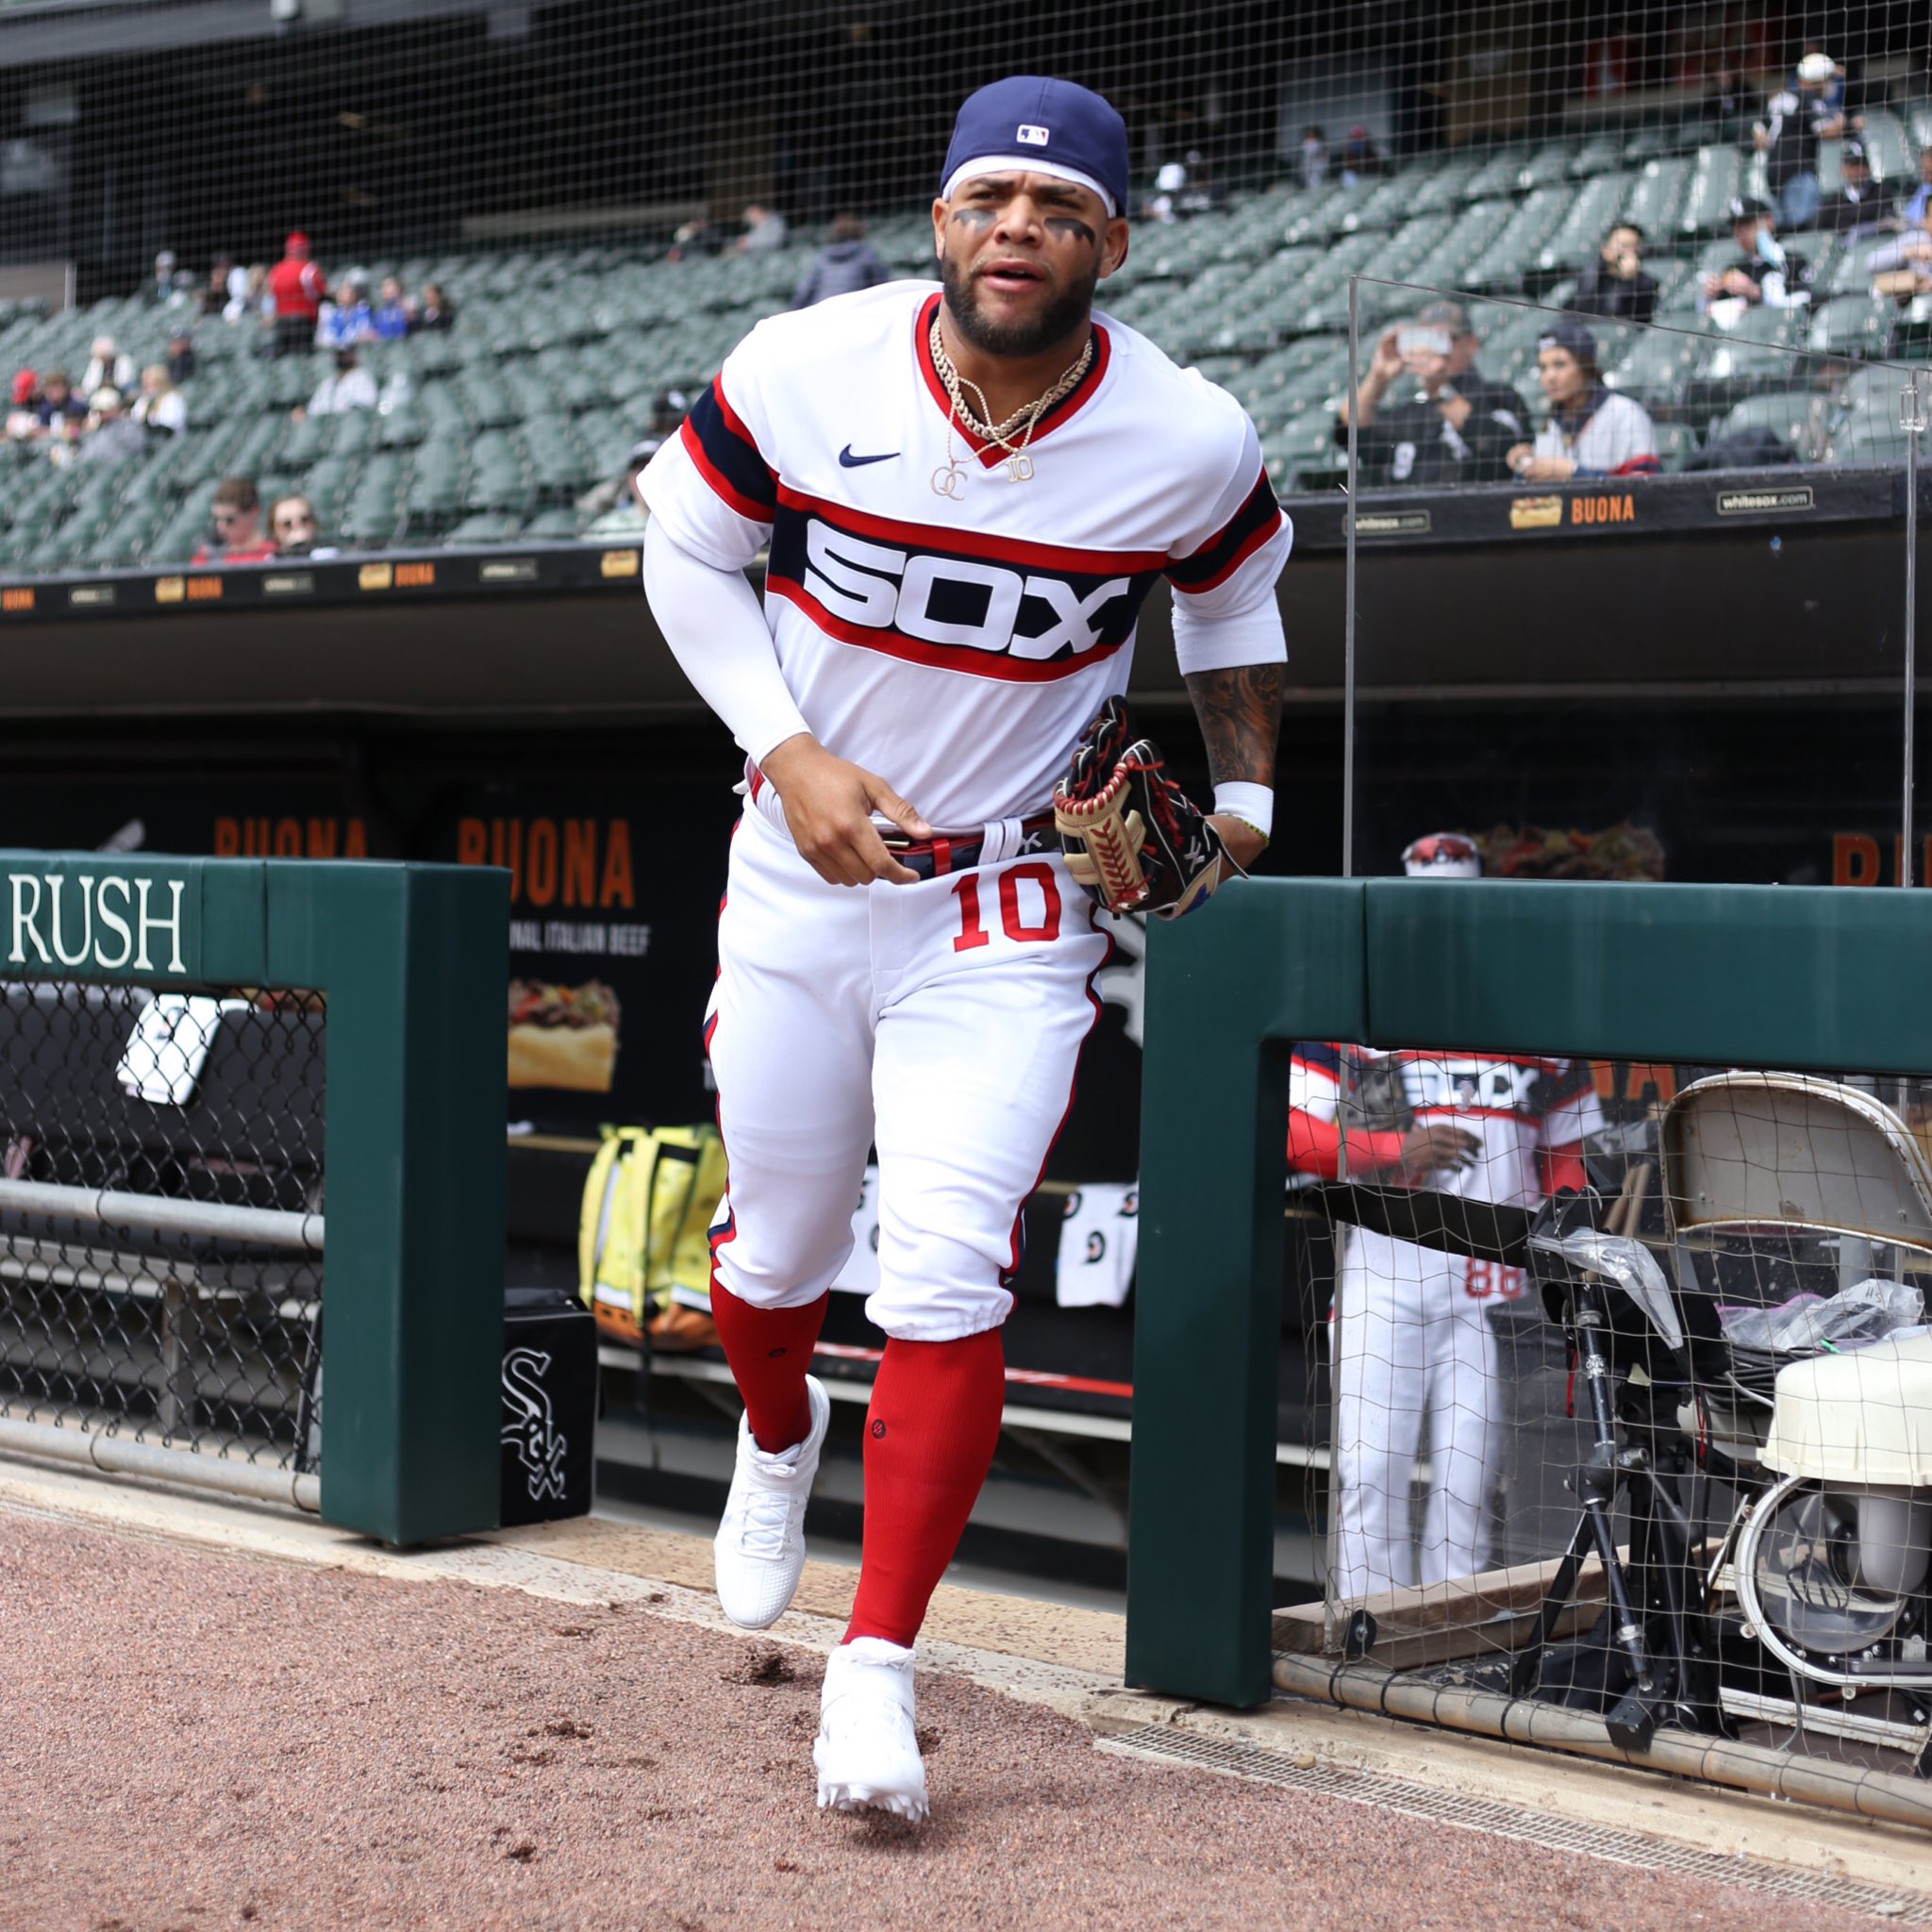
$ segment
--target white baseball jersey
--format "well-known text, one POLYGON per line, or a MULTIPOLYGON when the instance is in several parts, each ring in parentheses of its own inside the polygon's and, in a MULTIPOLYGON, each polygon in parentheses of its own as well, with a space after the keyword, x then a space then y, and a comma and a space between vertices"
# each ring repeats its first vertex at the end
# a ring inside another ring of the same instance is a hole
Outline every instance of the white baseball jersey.
POLYGON ((1137 616, 1162 575, 1176 591, 1176 641, 1185 671, 1280 659, 1283 654, 1274 587, 1292 533, 1267 481, 1254 427, 1233 399, 1124 325, 1096 314, 1092 363, 1078 386, 1042 415, 1027 447, 1031 480, 1009 481, 1007 453, 958 425, 926 343, 940 295, 935 284, 895 283, 765 320, 732 354, 682 428, 647 465, 639 488, 675 544, 718 568, 742 568, 769 544, 765 607, 783 676, 811 733, 831 751, 882 775, 936 827, 963 830, 1041 811, 1083 727, 1127 683, 1137 616))
POLYGON ((1648 413, 1634 399, 1599 387, 1581 421, 1567 424, 1554 414, 1538 431, 1533 450, 1538 457, 1570 458, 1576 463, 1578 475, 1624 475, 1657 473, 1659 465, 1655 429, 1648 413))

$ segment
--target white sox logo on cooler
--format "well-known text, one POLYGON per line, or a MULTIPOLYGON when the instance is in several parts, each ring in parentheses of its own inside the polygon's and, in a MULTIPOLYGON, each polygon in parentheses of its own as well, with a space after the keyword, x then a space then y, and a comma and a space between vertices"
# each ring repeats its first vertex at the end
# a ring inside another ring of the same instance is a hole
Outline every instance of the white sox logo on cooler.
POLYGON ((88 967, 107 971, 185 973, 182 946, 184 880, 85 874, 70 878, 58 872, 8 874, 8 965, 15 967, 88 967), (167 942, 158 962, 149 950, 165 934, 167 942), (70 883, 76 891, 63 908, 63 898, 70 883))
POLYGON ((1119 648, 1131 636, 1139 609, 1163 559, 1136 554, 1069 552, 986 538, 957 538, 947 545, 941 533, 869 519, 863 531, 813 509, 789 507, 782 495, 771 547, 768 590, 795 603, 822 630, 841 641, 917 661, 1012 681, 1047 680, 1074 673, 1119 648))

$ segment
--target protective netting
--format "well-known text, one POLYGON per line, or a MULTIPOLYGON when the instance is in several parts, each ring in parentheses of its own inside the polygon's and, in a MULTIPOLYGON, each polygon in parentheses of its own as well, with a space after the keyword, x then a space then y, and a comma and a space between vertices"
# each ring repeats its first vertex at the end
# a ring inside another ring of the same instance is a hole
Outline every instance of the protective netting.
MULTIPOLYGON (((1152 8, 1117 0, 1013 8, 575 5, 387 8, 375 25, 356 0, 239 0, 112 15, 91 6, 1 10, 0 361, 21 398, 0 472, 0 568, 21 573, 422 545, 562 540, 635 524, 624 479, 755 321, 853 275, 916 275, 932 258, 924 211, 961 96, 1002 73, 1056 73, 1106 91, 1129 124, 1137 240, 1104 305, 1255 407, 1277 488, 1330 489, 1341 465, 1331 431, 1346 375, 1346 280, 1357 272, 1638 317, 1673 301, 1733 233, 1732 203, 1764 201, 1807 264, 1807 344, 1856 358, 1918 352, 1931 315, 1919 151, 1932 134, 1923 8, 1862 0, 1820 13, 1739 5, 1551 10, 1521 0, 1458 12, 1399 1, 1287 8, 1234 0, 1152 8), (249 478, 251 501, 215 500, 227 477, 249 478), (285 244, 307 238, 314 287, 285 244)), ((1803 460, 1840 459, 1819 437, 1803 460)))
POLYGON ((1932 1734, 1932 1662, 1926 1645, 1932 1536, 1932 1083, 1892 1075, 1589 1062, 1559 1055, 1408 1052, 1306 1041, 1296 1051, 1289 1151, 1295 1202, 1328 1232, 1307 1247, 1305 1312, 1330 1347, 1311 1353, 1309 1405, 1328 1424, 1329 1457, 1309 1474, 1309 1518, 1326 1533, 1326 1602, 1276 1619, 1292 1652, 1363 1657, 1434 1688, 1515 1694, 1607 1720, 1613 1740, 1641 1746, 1659 1724, 1908 1774, 1922 1767, 1932 1734))
POLYGON ((324 1011, 320 995, 237 990, 192 995, 55 982, 0 989, 0 1418, 115 1435, 303 1473, 315 1470, 319 1449, 323 1243, 324 1011))

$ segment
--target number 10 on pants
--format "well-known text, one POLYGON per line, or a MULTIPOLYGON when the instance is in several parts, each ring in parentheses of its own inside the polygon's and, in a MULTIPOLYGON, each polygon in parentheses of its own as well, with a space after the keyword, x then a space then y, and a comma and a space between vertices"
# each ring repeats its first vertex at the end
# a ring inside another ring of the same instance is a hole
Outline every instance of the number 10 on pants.
MULTIPOLYGON (((1022 942, 1051 941, 1058 938, 1061 904, 1054 870, 1043 862, 1015 865, 999 873, 997 890, 1001 925, 1008 939, 1022 942), (1039 923, 1028 923, 1021 891, 1023 884, 1039 889, 1039 923)), ((959 904, 961 930, 952 941, 954 952, 965 952, 991 943, 991 936, 982 920, 980 874, 963 874, 950 889, 959 904)))

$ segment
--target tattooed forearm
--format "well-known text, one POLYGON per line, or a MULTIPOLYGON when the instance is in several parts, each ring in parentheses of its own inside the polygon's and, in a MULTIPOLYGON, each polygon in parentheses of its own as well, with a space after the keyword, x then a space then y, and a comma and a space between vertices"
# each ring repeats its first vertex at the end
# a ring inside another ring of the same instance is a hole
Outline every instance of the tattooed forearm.
POLYGON ((1282 701, 1283 667, 1277 663, 1265 663, 1188 675, 1185 680, 1202 730, 1213 783, 1272 783, 1282 701))

